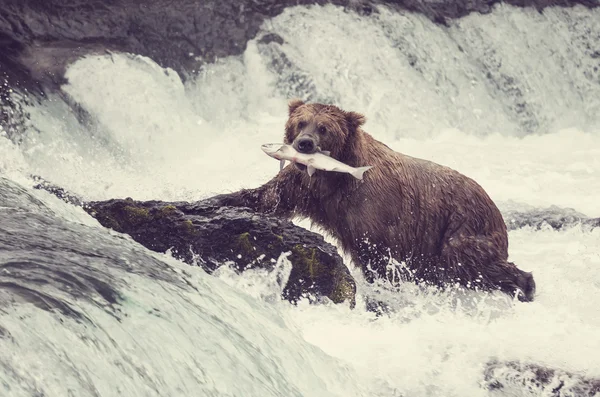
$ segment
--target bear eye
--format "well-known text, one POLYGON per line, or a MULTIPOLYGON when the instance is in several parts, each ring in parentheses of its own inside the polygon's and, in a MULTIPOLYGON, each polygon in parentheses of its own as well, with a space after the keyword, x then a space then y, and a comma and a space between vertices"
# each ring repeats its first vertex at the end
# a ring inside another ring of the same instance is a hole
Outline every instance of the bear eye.
POLYGON ((303 130, 305 126, 306 128, 306 122, 302 121, 301 120, 298 124, 298 129, 302 130, 302 128, 303 130))
POLYGON ((318 129, 318 132, 322 134, 323 134, 327 131, 325 127, 324 126, 320 126, 318 129))

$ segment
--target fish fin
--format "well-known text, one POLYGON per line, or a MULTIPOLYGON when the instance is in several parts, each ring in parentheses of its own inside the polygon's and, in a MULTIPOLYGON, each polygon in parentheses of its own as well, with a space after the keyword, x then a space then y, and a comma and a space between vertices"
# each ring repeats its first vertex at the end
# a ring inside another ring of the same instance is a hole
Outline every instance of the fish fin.
POLYGON ((331 152, 329 151, 323 151, 319 152, 327 156, 331 156, 331 152))
POLYGON ((308 165, 307 167, 307 171, 309 176, 312 177, 313 173, 314 174, 316 170, 317 169, 312 166, 313 165, 308 165))
POLYGON ((362 180, 364 172, 374 167, 372 166, 367 166, 363 167, 359 167, 354 170, 351 175, 360 180, 362 180))
POLYGON ((284 159, 280 160, 280 172, 286 165, 286 160, 282 160, 284 159))

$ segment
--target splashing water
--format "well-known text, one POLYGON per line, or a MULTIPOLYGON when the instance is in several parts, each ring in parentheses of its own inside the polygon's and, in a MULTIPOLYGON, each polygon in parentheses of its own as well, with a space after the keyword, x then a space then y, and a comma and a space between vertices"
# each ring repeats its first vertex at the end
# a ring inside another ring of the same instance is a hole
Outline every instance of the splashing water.
MULTIPOLYGON (((70 66, 63 91, 74 108, 57 95, 28 110, 39 133, 29 131, 20 147, 0 135, 0 174, 25 187, 28 173, 38 174, 88 200, 131 196, 136 199, 190 200, 262 184, 276 174, 279 164, 261 153, 260 144, 281 140, 289 96, 332 103, 367 115, 365 130, 397 151, 445 164, 477 180, 499 205, 568 206, 589 216, 599 216, 600 176, 600 59, 593 57, 600 39, 599 10, 549 8, 542 13, 498 5, 490 15, 471 15, 442 28, 419 16, 382 9, 366 18, 333 6, 293 7, 265 23, 259 37, 250 41, 243 55, 204 65, 198 77, 184 84, 174 71, 161 68, 148 58, 124 54, 89 56, 70 66), (262 40, 269 34, 277 34, 284 42, 262 40)), ((489 392, 481 387, 483 364, 493 358, 505 360, 519 359, 600 377, 600 335, 599 229, 588 233, 577 227, 564 231, 522 229, 510 233, 510 257, 524 270, 533 271, 539 289, 536 302, 520 305, 501 295, 472 294, 463 298, 406 284, 393 291, 365 283, 356 269, 351 270, 359 282, 358 306, 352 311, 345 305, 295 306, 277 300, 287 267, 283 258, 273 274, 255 272, 237 276, 224 267, 214 278, 163 255, 153 254, 100 228, 91 218, 40 191, 34 194, 65 229, 86 227, 90 237, 80 243, 83 252, 99 240, 115 251, 108 258, 135 251, 130 260, 151 255, 184 275, 191 289, 115 271, 115 275, 126 280, 122 324, 95 307, 83 307, 97 327, 93 329, 70 320, 58 325, 53 315, 23 304, 0 315, 0 330, 7 329, 14 340, 0 338, 0 363, 11 370, 0 378, 18 395, 30 395, 32 390, 43 390, 49 395, 77 394, 180 395, 202 391, 209 395, 327 395, 486 396, 489 392), (394 309, 389 316, 378 317, 364 310, 364 299, 375 294, 394 309)))

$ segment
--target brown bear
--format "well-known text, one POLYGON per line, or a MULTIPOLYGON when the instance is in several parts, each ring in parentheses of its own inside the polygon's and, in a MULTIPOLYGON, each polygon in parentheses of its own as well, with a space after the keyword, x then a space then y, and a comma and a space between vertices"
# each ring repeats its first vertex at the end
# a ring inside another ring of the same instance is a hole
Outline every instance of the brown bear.
POLYGON ((390 258, 402 264, 396 267, 401 278, 441 286, 452 284, 482 290, 498 289, 509 294, 517 293, 520 301, 533 301, 536 286, 531 274, 518 269, 508 258, 508 239, 506 227, 500 212, 481 186, 471 179, 447 167, 396 152, 361 129, 366 117, 358 113, 344 111, 336 106, 292 100, 289 104, 289 118, 285 126, 285 143, 293 145, 299 152, 310 154, 319 150, 328 151, 333 158, 354 167, 372 166, 361 181, 346 173, 318 171, 310 177, 303 166, 296 163, 285 168, 263 186, 214 197, 222 205, 245 206, 263 212, 289 217, 296 215, 307 217, 338 239, 343 250, 351 254, 354 264, 360 266, 369 282, 376 277, 390 277, 390 258))

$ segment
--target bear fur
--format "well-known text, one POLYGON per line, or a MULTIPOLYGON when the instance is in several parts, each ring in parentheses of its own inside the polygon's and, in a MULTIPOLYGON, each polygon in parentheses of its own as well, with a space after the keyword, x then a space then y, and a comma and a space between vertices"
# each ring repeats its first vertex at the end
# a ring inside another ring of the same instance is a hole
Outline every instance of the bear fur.
POLYGON ((368 281, 378 277, 394 277, 390 272, 390 258, 403 264, 395 267, 402 279, 440 286, 456 284, 469 288, 486 290, 497 289, 509 294, 517 293, 521 301, 532 301, 535 293, 535 283, 531 274, 518 269, 508 258, 508 235, 501 213, 482 187, 471 179, 447 167, 396 152, 361 129, 366 117, 358 113, 344 111, 335 106, 292 100, 289 104, 289 118, 285 126, 285 143, 294 145, 298 150, 298 141, 305 139, 313 140, 316 150, 330 151, 332 157, 353 167, 375 166, 365 173, 362 181, 344 173, 319 171, 310 177, 302 165, 290 165, 279 172, 272 180, 261 186, 215 197, 223 205, 246 206, 258 211, 288 217, 297 215, 308 218, 338 239, 343 250, 351 255, 355 265, 360 266, 368 281))

